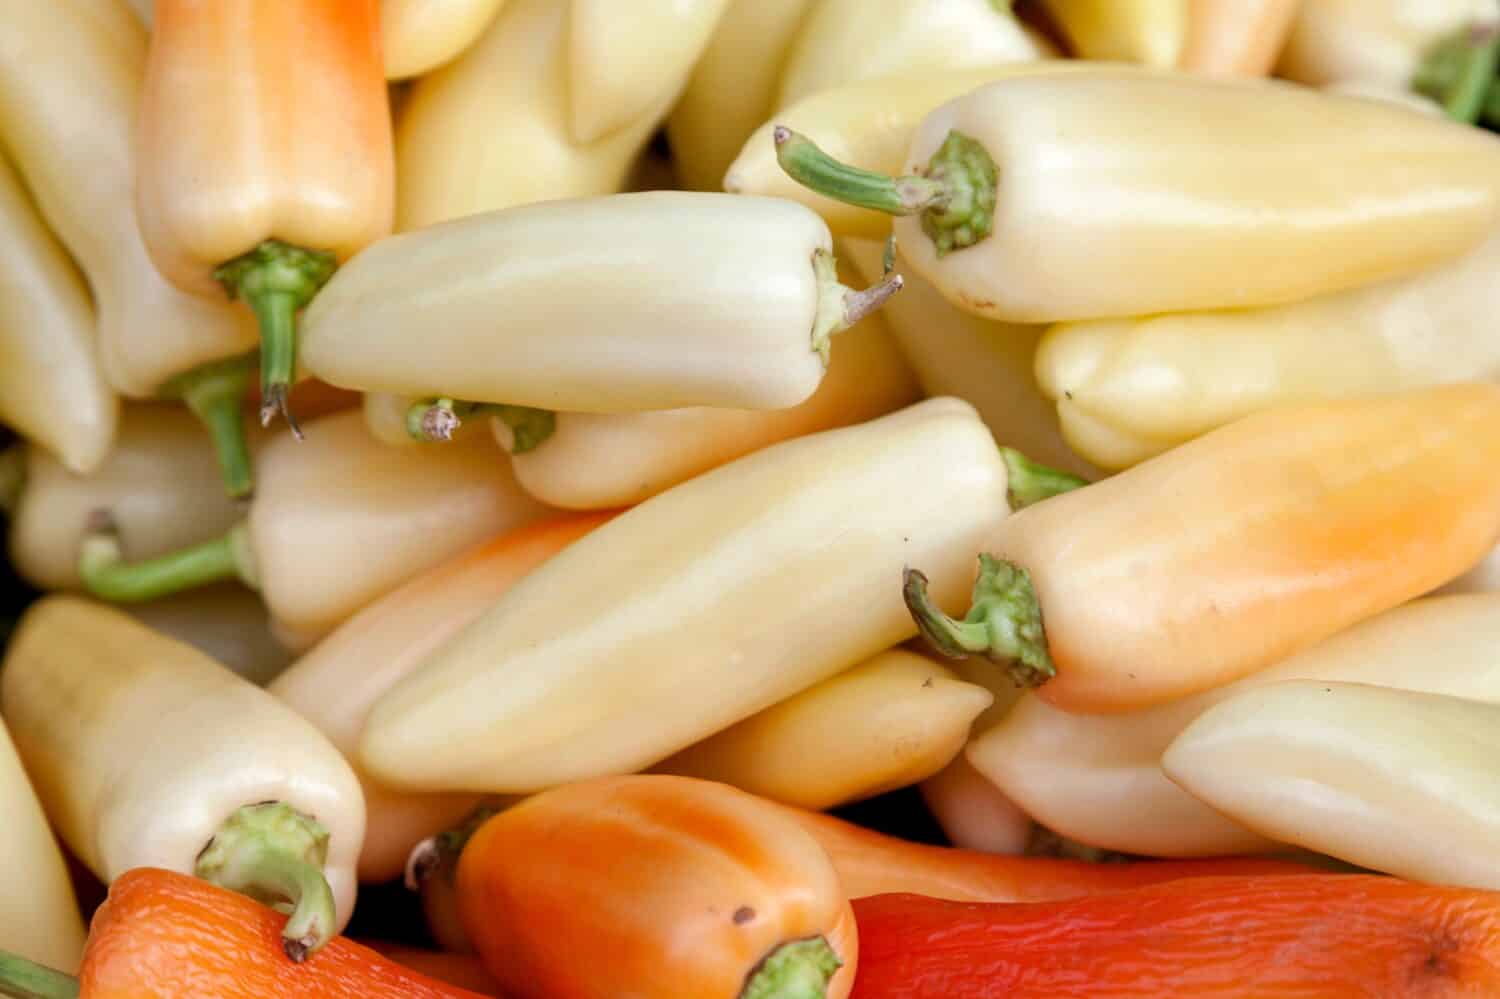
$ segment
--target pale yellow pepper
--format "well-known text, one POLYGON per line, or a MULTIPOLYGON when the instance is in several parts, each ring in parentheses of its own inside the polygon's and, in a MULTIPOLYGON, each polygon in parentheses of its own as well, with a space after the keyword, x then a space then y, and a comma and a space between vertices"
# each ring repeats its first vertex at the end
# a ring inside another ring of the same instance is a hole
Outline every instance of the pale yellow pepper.
POLYGON ((1500 18, 1494 0, 1304 0, 1276 70, 1280 75, 1299 82, 1317 85, 1347 81, 1373 82, 1394 91, 1408 90, 1422 61, 1437 43, 1469 25, 1491 23, 1500 18))
POLYGON ((1286 41, 1303 0, 1188 0, 1188 28, 1179 66, 1187 70, 1212 76, 1264 76, 1271 70, 1286 41))
POLYGON ((786 409, 753 410, 700 407, 618 414, 558 413, 553 433, 535 447, 516 453, 514 449, 515 433, 498 417, 490 421, 499 442, 509 452, 517 479, 528 492, 549 505, 572 509, 599 509, 630 506, 715 467, 777 442, 874 418, 915 401, 921 394, 914 378, 880 313, 873 313, 833 340, 828 372, 816 391, 803 403, 786 409))
POLYGON ((1056 54, 1051 45, 1015 18, 1007 4, 984 0, 820 0, 810 10, 787 56, 776 103, 781 108, 829 88, 845 86, 895 74, 912 75, 1040 59, 1056 54))
POLYGON ((1056 402, 1071 446, 1102 467, 1121 468, 1250 413, 1279 405, 1381 394, 1455 382, 1500 379, 1500 340, 1493 335, 1494 316, 1500 311, 1500 229, 1464 256, 1408 277, 1279 307, 1204 312, 1062 324, 1049 328, 1036 355, 1036 376, 1043 392, 1056 402), (1108 439, 1075 433, 1068 413, 1078 413, 1144 446, 1122 450, 1108 439))
POLYGON ((1046 8, 1060 24, 1076 54, 1085 59, 1135 62, 1159 68, 1171 68, 1178 64, 1187 42, 1189 26, 1189 0, 1046 0, 1046 8))
POLYGON ((675 102, 728 6, 730 0, 633 0, 625 4, 615 0, 567 0, 568 32, 567 51, 571 133, 574 141, 584 146, 639 121, 659 118, 661 108, 675 102))
POLYGON ((622 190, 634 162, 670 106, 670 96, 634 122, 591 144, 577 144, 571 136, 568 81, 568 4, 557 0, 509 0, 480 39, 459 58, 416 82, 399 116, 396 134, 397 230, 407 230, 486 211, 544 200, 605 194, 622 190))
POLYGON ((472 45, 497 15, 506 0, 381 0, 380 11, 381 45, 386 78, 395 80, 418 76, 432 71, 456 58, 472 45))
POLYGON ((96 319, 88 291, 75 266, 42 221, 10 167, 0 159, 0 261, 0 404, 0 420, 56 455, 73 472, 85 474, 99 466, 113 440, 118 416, 118 400, 103 374, 96 336, 96 319))
POLYGON ((326 634, 355 611, 424 570, 491 535, 538 519, 546 509, 522 491, 506 463, 495 460, 491 443, 483 439, 430 448, 392 448, 371 438, 358 411, 345 411, 309 422, 305 442, 285 435, 269 440, 257 459, 263 483, 245 519, 217 538, 132 565, 118 535, 106 524, 96 524, 84 540, 79 567, 90 590, 106 599, 135 603, 228 578, 239 578, 259 590, 276 624, 275 635, 295 651, 326 634))
POLYGON ((686 189, 713 191, 721 190, 725 172, 738 154, 747 137, 774 109, 777 88, 787 49, 813 0, 731 0, 668 120, 667 133, 676 170, 686 189))
POLYGON ((899 289, 898 277, 857 293, 838 282, 827 228, 815 213, 793 202, 696 192, 658 191, 537 203, 470 217, 385 239, 339 270, 303 315, 302 356, 309 372, 338 387, 558 410, 632 412, 694 406, 776 409, 800 404, 816 390, 826 370, 829 340, 899 289))
POLYGON ((188 645, 158 634, 118 610, 70 596, 50 596, 29 607, 7 649, 0 677, 0 707, 49 818, 71 850, 105 883, 130 869, 145 866, 197 874, 261 899, 291 902, 297 908, 282 937, 289 956, 298 960, 340 931, 351 915, 356 890, 355 867, 364 833, 365 815, 359 783, 343 758, 314 727, 263 690, 243 680, 188 645))
POLYGON ((6 949, 30 960, 67 973, 74 973, 82 956, 85 930, 66 864, 5 725, 0 720, 0 815, 4 815, 4 830, 0 837, 0 937, 6 949))
POLYGON ((1272 842, 1196 799, 1168 779, 1158 765, 1168 746, 1193 720, 1224 699, 1269 684, 1298 679, 1355 682, 1496 702, 1500 695, 1500 593, 1436 597, 1417 600, 1356 625, 1276 665, 1238 681, 1146 710, 1110 716, 1071 714, 1032 696, 1024 697, 1004 719, 978 737, 966 751, 969 759, 993 784, 1041 822, 1065 836, 1099 847, 1144 855, 1205 856, 1273 849, 1272 842))
POLYGON ((1274 837, 1365 867, 1417 881, 1500 890, 1500 871, 1493 848, 1500 833, 1500 787, 1493 766, 1500 753, 1500 704, 1357 683, 1299 679, 1241 693, 1206 711, 1175 739, 1162 758, 1162 769, 1175 781, 1218 810, 1274 837))
POLYGON ((228 530, 243 512, 225 493, 215 465, 212 445, 185 408, 136 404, 123 407, 116 442, 100 465, 85 476, 68 470, 54 456, 35 446, 26 447, 24 485, 10 524, 9 551, 20 576, 40 589, 77 589, 81 584, 76 561, 91 513, 104 507, 112 511, 126 552, 133 558, 153 558, 228 530))
POLYGON ((871 422, 784 442, 694 478, 627 511, 553 558, 387 693, 370 714, 358 751, 363 766, 382 781, 403 788, 526 792, 585 777, 637 771, 806 688, 915 633, 896 584, 902 564, 930 561, 937 567, 937 600, 949 606, 963 597, 973 549, 1008 514, 1007 469, 990 435, 967 403, 937 398, 871 422))
POLYGON ((762 797, 811 810, 824 810, 919 782, 945 767, 962 749, 973 721, 994 699, 986 688, 960 681, 951 671, 918 654, 891 649, 821 682, 694 745, 658 764, 653 770, 727 783, 762 797))
POLYGON ((997 854, 1019 854, 1025 851, 1033 836, 1032 818, 977 770, 962 752, 942 770, 922 782, 919 789, 924 802, 950 842, 957 847, 997 854))
MULTIPOLYGON (((1036 348, 1045 328, 991 321, 957 310, 932 285, 920 278, 906 279, 901 293, 886 303, 879 313, 896 337, 926 394, 959 396, 975 407, 998 441, 1046 465, 1094 479, 1103 474, 1069 447, 1062 437, 1055 409, 1040 391, 1033 371, 1036 348)), ((863 282, 878 280, 882 273, 883 248, 879 242, 840 240, 839 251, 853 264, 863 282)))
POLYGON ((1493 231, 1500 211, 1500 141, 1480 130, 1410 112, 1386 103, 1331 95, 1274 81, 1218 81, 1188 75, 1057 74, 1000 80, 951 102, 926 117, 912 142, 903 179, 844 168, 790 130, 777 133, 782 163, 800 179, 823 192, 898 214, 893 230, 910 265, 962 309, 1000 320, 1042 322, 1280 304, 1411 274, 1473 248, 1493 231))

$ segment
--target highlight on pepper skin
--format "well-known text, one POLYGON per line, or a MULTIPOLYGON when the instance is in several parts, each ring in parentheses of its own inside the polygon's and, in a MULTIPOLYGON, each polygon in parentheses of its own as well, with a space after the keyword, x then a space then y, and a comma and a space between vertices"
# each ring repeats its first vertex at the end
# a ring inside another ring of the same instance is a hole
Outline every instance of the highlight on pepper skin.
POLYGON ((17 0, 0 9, 0 817, 0 997, 7 999, 330 999, 929 999, 1500 995, 1500 570, 1500 0, 17 0))

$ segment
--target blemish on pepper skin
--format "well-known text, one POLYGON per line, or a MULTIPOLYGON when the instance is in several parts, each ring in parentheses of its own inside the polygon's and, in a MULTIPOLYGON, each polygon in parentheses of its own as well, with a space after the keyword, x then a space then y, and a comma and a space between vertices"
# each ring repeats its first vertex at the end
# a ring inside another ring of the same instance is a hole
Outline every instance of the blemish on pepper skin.
POLYGON ((934 683, 933 678, 929 676, 930 677, 925 678, 922 684, 922 688, 931 688, 934 683))
POLYGON ((731 918, 735 925, 743 925, 750 922, 755 918, 756 914, 754 909, 748 906, 741 906, 734 911, 731 918))

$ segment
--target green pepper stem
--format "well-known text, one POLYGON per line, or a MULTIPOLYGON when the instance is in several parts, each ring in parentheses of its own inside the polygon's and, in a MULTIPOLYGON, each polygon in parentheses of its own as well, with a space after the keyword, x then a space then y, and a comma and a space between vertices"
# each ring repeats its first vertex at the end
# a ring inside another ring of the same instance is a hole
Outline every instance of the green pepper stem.
POLYGON ((1017 450, 1001 446, 1000 451, 1007 470, 1007 482, 1009 499, 1013 509, 1021 509, 1057 495, 1088 485, 1087 479, 1033 461, 1017 450))
POLYGON ((1466 123, 1476 123, 1482 119, 1489 125, 1500 125, 1500 81, 1496 81, 1496 71, 1500 61, 1500 24, 1474 24, 1440 43, 1429 53, 1412 80, 1412 89, 1440 102, 1451 119, 1466 123))
POLYGON ((257 355, 253 353, 202 365, 174 378, 163 387, 161 395, 171 398, 181 399, 206 427, 213 442, 228 496, 238 499, 249 499, 253 489, 252 467, 242 412, 242 406, 257 365, 257 355))
POLYGON ((844 963, 823 935, 782 943, 767 954, 748 975, 738 999, 824 999, 830 980, 844 963))
POLYGON ((409 854, 404 870, 403 883, 409 891, 420 892, 424 884, 433 877, 441 875, 451 880, 456 872, 458 861, 469 840, 490 818, 504 810, 503 804, 480 803, 453 827, 419 842, 409 854))
POLYGON ((257 587, 257 577, 246 525, 242 522, 218 538, 152 559, 132 564, 125 560, 117 523, 107 511, 99 510, 90 516, 80 551, 78 566, 85 588, 92 594, 110 602, 123 603, 144 602, 218 581, 237 578, 253 588, 257 587))
POLYGON ((0 951, 0 994, 11 999, 75 999, 80 995, 79 983, 76 978, 28 960, 16 954, 0 951))
POLYGON ((810 139, 782 125, 772 129, 779 164, 788 175, 807 188, 841 202, 894 215, 920 215, 924 232, 932 239, 938 256, 974 245, 989 237, 993 230, 999 172, 994 160, 978 140, 952 129, 920 174, 893 177, 842 163, 816 146, 810 139))
POLYGON ((811 337, 812 348, 821 358, 826 368, 830 358, 832 336, 854 325, 879 307, 904 286, 904 280, 900 274, 888 273, 878 282, 863 290, 856 290, 841 283, 837 276, 836 260, 831 253, 820 248, 814 251, 812 262, 818 289, 818 302, 811 337))
POLYGON ((1007 669, 1016 685, 1035 688, 1057 673, 1048 648, 1039 603, 1028 573, 1013 563, 981 553, 979 574, 973 587, 970 610, 961 621, 949 617, 929 599, 927 577, 919 571, 908 567, 904 574, 903 597, 912 616, 924 636, 942 654, 959 660, 978 653, 1007 669))
POLYGON ((27 463, 24 445, 16 443, 0 451, 0 511, 8 515, 13 515, 20 501, 26 483, 27 463))
POLYGON ((244 299, 257 316, 261 337, 261 421, 266 427, 279 412, 299 439, 303 436, 289 407, 288 393, 296 368, 296 315, 328 280, 337 266, 333 253, 305 249, 272 238, 217 268, 213 273, 231 298, 244 299))
POLYGON ((405 420, 408 435, 420 442, 447 442, 452 440, 455 433, 463 424, 464 419, 473 411, 475 404, 446 397, 417 400, 409 407, 405 420))
POLYGON ((199 854, 195 868, 196 876, 272 906, 292 909, 282 934, 283 949, 290 959, 300 963, 334 937, 336 924, 336 902, 322 870, 326 862, 329 833, 317 821, 285 804, 276 801, 243 806, 229 817, 199 854))
POLYGON ((895 177, 846 164, 829 155, 807 137, 784 126, 776 126, 772 131, 779 165, 794 181, 816 192, 845 203, 893 215, 915 215, 945 199, 948 194, 942 184, 920 176, 895 177))
POLYGON ((509 431, 509 452, 514 455, 522 454, 533 450, 551 437, 555 430, 556 414, 549 410, 504 404, 490 404, 482 408, 509 431))

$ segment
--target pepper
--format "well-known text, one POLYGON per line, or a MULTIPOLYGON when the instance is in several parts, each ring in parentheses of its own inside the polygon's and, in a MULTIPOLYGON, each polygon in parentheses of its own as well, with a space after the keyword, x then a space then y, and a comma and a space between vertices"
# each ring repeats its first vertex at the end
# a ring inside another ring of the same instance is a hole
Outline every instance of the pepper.
POLYGON ((676 171, 687 190, 720 191, 726 170, 739 152, 747 137, 775 108, 776 93, 787 52, 813 0, 730 0, 667 122, 666 129, 676 171))
MULTIPOLYGON (((365 607, 292 665, 267 688, 324 733, 331 743, 352 760, 368 711, 380 696, 536 567, 607 520, 607 515, 593 514, 553 519, 505 533, 429 570, 365 607)), ((358 863, 360 881, 381 883, 398 877, 415 843, 459 821, 478 801, 473 794, 405 793, 382 785, 355 766, 363 789, 369 827, 358 863)))
POLYGON ((1188 0, 1187 32, 1179 64, 1182 69, 1212 76, 1264 76, 1270 72, 1282 50, 1304 0, 1188 0))
POLYGON ((484 962, 511 997, 650 995, 665 999, 709 997, 843 999, 854 978, 857 950, 850 909, 827 857, 814 840, 774 806, 725 785, 685 778, 656 775, 605 778, 546 791, 489 819, 463 848, 457 873, 462 919, 484 962))
POLYGON ((894 75, 821 90, 782 108, 750 135, 722 178, 725 192, 770 196, 801 202, 819 213, 836 235, 884 240, 892 230, 889 214, 825 196, 795 181, 778 164, 773 135, 778 125, 815 137, 829 155, 857 167, 881 173, 898 173, 903 169, 908 148, 921 121, 936 108, 995 81, 1019 76, 1132 72, 1128 67, 1072 60, 1048 60, 894 75))
POLYGON ((505 529, 520 526, 542 516, 543 508, 522 491, 503 462, 495 462, 491 445, 482 440, 439 448, 390 448, 369 437, 359 411, 347 411, 311 422, 305 443, 283 438, 268 442, 258 458, 264 485, 245 518, 219 537, 131 565, 112 514, 92 520, 77 558, 84 586, 101 598, 122 603, 149 600, 218 580, 237 578, 260 591, 286 645, 304 649, 359 609, 416 574, 505 529))
POLYGON ((1500 348, 1490 334, 1492 317, 1500 306, 1500 232, 1498 228, 1482 245, 1459 258, 1405 278, 1283 306, 1060 324, 1049 329, 1036 354, 1036 379, 1045 395, 1053 399, 1071 446, 1102 467, 1122 468, 1250 413, 1280 405, 1374 395, 1463 381, 1492 381, 1500 377, 1500 348), (1145 445, 1120 448, 1113 439, 1077 432, 1078 415, 1145 445))
POLYGON ((362 945, 406 968, 433 979, 475 991, 487 996, 499 996, 500 985, 475 957, 414 947, 382 941, 365 940, 362 945))
POLYGON ((917 654, 890 649, 715 734, 658 764, 654 771, 723 782, 765 798, 814 810, 826 809, 916 783, 943 768, 962 750, 974 718, 992 702, 993 696, 982 687, 960 681, 953 673, 917 654))
POLYGON ((0 953, 0 994, 29 999, 135 999, 171 996, 212 996, 216 999, 327 999, 351 995, 369 999, 484 999, 481 995, 414 972, 366 947, 338 937, 307 964, 291 964, 273 956, 285 917, 251 900, 167 870, 142 868, 128 871, 112 884, 108 898, 96 916, 80 976, 76 980, 0 953))
MULTIPOLYGON (((972 403, 995 437, 1041 463, 1093 480, 1104 474, 1073 451, 1063 439, 1056 409, 1038 388, 1034 360, 1045 328, 989 321, 962 311, 949 304, 934 286, 919 277, 904 278, 902 293, 886 303, 879 313, 898 341, 927 395, 953 395, 972 403)), ((874 242, 850 239, 841 241, 838 249, 864 281, 874 281, 882 272, 882 247, 874 242)))
POLYGON ((382 698, 369 716, 358 753, 368 772, 397 787, 522 793, 585 777, 635 772, 914 634, 892 587, 903 564, 932 561, 939 604, 949 605, 962 594, 967 554, 1007 515, 1007 473, 1001 454, 969 405, 939 398, 860 425, 783 442, 699 476, 633 507, 546 563, 382 698))
POLYGON ((686 85, 693 68, 729 4, 729 0, 639 0, 625 5, 612 0, 568 0, 567 64, 571 135, 576 144, 587 145, 644 118, 659 120, 662 106, 670 107, 686 85))
POLYGON ((397 194, 397 229, 404 231, 483 212, 546 200, 601 195, 622 190, 635 162, 671 105, 667 100, 629 125, 587 146, 574 143, 569 122, 568 4, 559 0, 509 0, 481 38, 462 57, 416 82, 402 110, 396 134, 397 172, 401 179, 397 194))
POLYGON ((516 446, 517 435, 507 423, 491 418, 496 437, 509 452, 518 482, 531 494, 549 505, 574 509, 597 509, 630 506, 724 463, 783 440, 872 419, 919 399, 919 389, 879 313, 866 316, 833 343, 827 376, 806 402, 783 410, 741 410, 699 407, 625 414, 558 413, 554 431, 542 443, 522 451, 516 446))
POLYGON ((4 890, 0 892, 0 935, 6 947, 35 962, 73 972, 83 952, 84 926, 65 863, 4 722, 0 720, 0 814, 5 815, 5 831, 0 836, 0 870, 4 870, 4 890))
POLYGON ((48 816, 69 848, 102 880, 109 882, 133 867, 156 866, 204 877, 268 902, 289 902, 295 909, 282 937, 287 955, 298 962, 328 941, 348 921, 355 895, 354 867, 364 833, 364 810, 358 781, 337 751, 313 727, 263 691, 229 672, 193 648, 150 630, 117 610, 69 596, 50 596, 28 608, 7 650, 0 682, 0 706, 48 816))
POLYGON ((121 608, 134 618, 157 632, 192 646, 251 683, 264 686, 286 668, 292 657, 272 633, 270 620, 263 603, 253 591, 234 583, 225 583, 121 608))
POLYGON ((1189 28, 1189 0, 1046 0, 1046 10, 1059 24, 1077 56, 1089 60, 1114 60, 1139 63, 1163 69, 1178 66, 1186 44, 1189 28))
POLYGON ((950 902, 910 895, 886 895, 854 902, 861 943, 860 975, 852 995, 858 999, 925 999, 961 995, 975 999, 1047 999, 1063 994, 1080 999, 1131 999, 1175 995, 1209 999, 1301 999, 1308 996, 1486 995, 1500 988, 1500 897, 1485 892, 1414 884, 1390 878, 1354 875, 1300 875, 1288 877, 1227 877, 1191 879, 1073 901, 1019 905, 950 902))
POLYGON ((115 443, 100 465, 88 474, 76 474, 39 446, 24 447, 24 483, 10 522, 9 553, 19 575, 39 589, 77 589, 82 584, 77 567, 79 549, 91 511, 105 507, 112 511, 125 548, 137 557, 152 558, 227 530, 242 514, 226 494, 214 464, 212 446, 190 414, 176 406, 131 404, 122 408, 115 443))
POLYGON ((1500 593, 1422 598, 1357 624, 1278 664, 1236 682, 1145 710, 1112 716, 1075 715, 1060 710, 1035 697, 1025 697, 1003 721, 979 735, 968 748, 967 757, 992 783, 1047 826, 1065 835, 1099 847, 1136 854, 1171 856, 1203 856, 1272 850, 1276 844, 1204 804, 1171 782, 1160 769, 1160 759, 1174 738, 1215 703, 1265 685, 1298 679, 1362 683, 1500 703, 1500 673, 1493 654, 1500 640, 1500 593))
POLYGON ((532 205, 481 215, 383 240, 340 271, 305 313, 302 356, 310 372, 335 385, 372 391, 591 412, 641 411, 698 405, 779 409, 802 402, 815 391, 825 371, 831 334, 850 326, 900 287, 898 276, 858 293, 838 283, 827 228, 803 206, 766 199, 685 192, 648 192, 532 205))
MULTIPOLYGON (((166 397, 186 400, 203 418, 225 467, 225 486, 235 495, 247 495, 252 485, 232 361, 254 344, 253 324, 228 305, 184 294, 168 284, 154 268, 142 239, 132 196, 137 173, 133 129, 146 61, 146 32, 121 0, 60 0, 45 4, 12 4, 0 14, 0 137, 45 220, 80 267, 90 287, 98 318, 97 347, 105 378, 120 394, 137 399, 166 397)), ((87 412, 87 395, 66 404, 87 412)))
POLYGON ((1147 861, 1104 864, 1072 859, 1006 856, 972 850, 921 844, 878 833, 824 814, 788 808, 784 812, 814 838, 829 856, 847 896, 856 899, 892 892, 912 892, 944 899, 975 902, 1044 902, 1131 890, 1160 882, 1216 876, 1268 876, 1306 872, 1311 869, 1284 861, 1254 858, 1229 858, 1195 861, 1147 861))
POLYGON ((1202 714, 1174 740, 1162 757, 1162 769, 1174 781, 1210 806, 1262 833, 1282 841, 1308 847, 1364 867, 1422 881, 1491 889, 1500 887, 1491 847, 1500 824, 1500 800, 1490 763, 1500 751, 1500 705, 1457 697, 1350 682, 1294 679, 1234 694, 1202 714))
POLYGON ((898 215, 893 229, 910 266, 962 309, 999 320, 1041 322, 1280 304, 1413 273, 1473 248, 1494 230, 1500 199, 1500 144, 1492 135, 1386 104, 1265 81, 1222 81, 1186 76, 1081 74, 1010 78, 989 84, 930 113, 916 132, 901 179, 845 167, 785 127, 774 134, 781 163, 796 179, 825 194, 898 215))
POLYGON ((1244 418, 1112 478, 1036 505, 999 524, 984 546, 972 609, 962 622, 948 617, 927 602, 920 571, 906 575, 906 600, 938 650, 955 657, 982 652, 1064 711, 1115 712, 1143 708, 1235 680, 1458 576, 1481 558, 1500 533, 1500 387, 1462 385, 1386 397, 1271 410, 1244 418))
POLYGON ((380 0, 379 21, 385 78, 393 80, 419 76, 430 72, 458 57, 479 38, 504 4, 505 0, 380 0))
POLYGON ((86 474, 102 463, 115 435, 119 403, 103 375, 95 335, 95 316, 86 287, 68 256, 42 222, 10 167, 0 160, 0 229, 6 236, 0 247, 0 347, 6 359, 0 370, 0 420, 53 453, 71 472, 86 474))
POLYGON ((1278 75, 1313 86, 1348 81, 1376 82, 1394 91, 1408 90, 1426 57, 1442 40, 1471 25, 1492 22, 1498 17, 1494 0, 1426 0, 1419 4, 1393 0, 1303 0, 1277 68, 1278 75))
POLYGON ((1057 54, 1050 44, 1015 18, 1008 4, 987 0, 822 0, 810 9, 787 56, 776 104, 782 108, 825 90, 889 76, 968 68, 1042 59, 1057 54))
POLYGON ((266 425, 278 411, 296 429, 286 398, 296 364, 295 316, 340 262, 391 230, 394 211, 394 169, 377 0, 285 0, 269 6, 250 0, 160 0, 156 7, 138 123, 143 168, 137 176, 135 194, 141 233, 157 269, 179 288, 201 296, 242 298, 255 313, 261 332, 261 422, 266 425))
POLYGON ((1032 818, 974 768, 962 751, 942 770, 923 781, 918 787, 924 803, 950 843, 957 847, 991 854, 1019 854, 1024 852, 1033 835, 1032 818))

